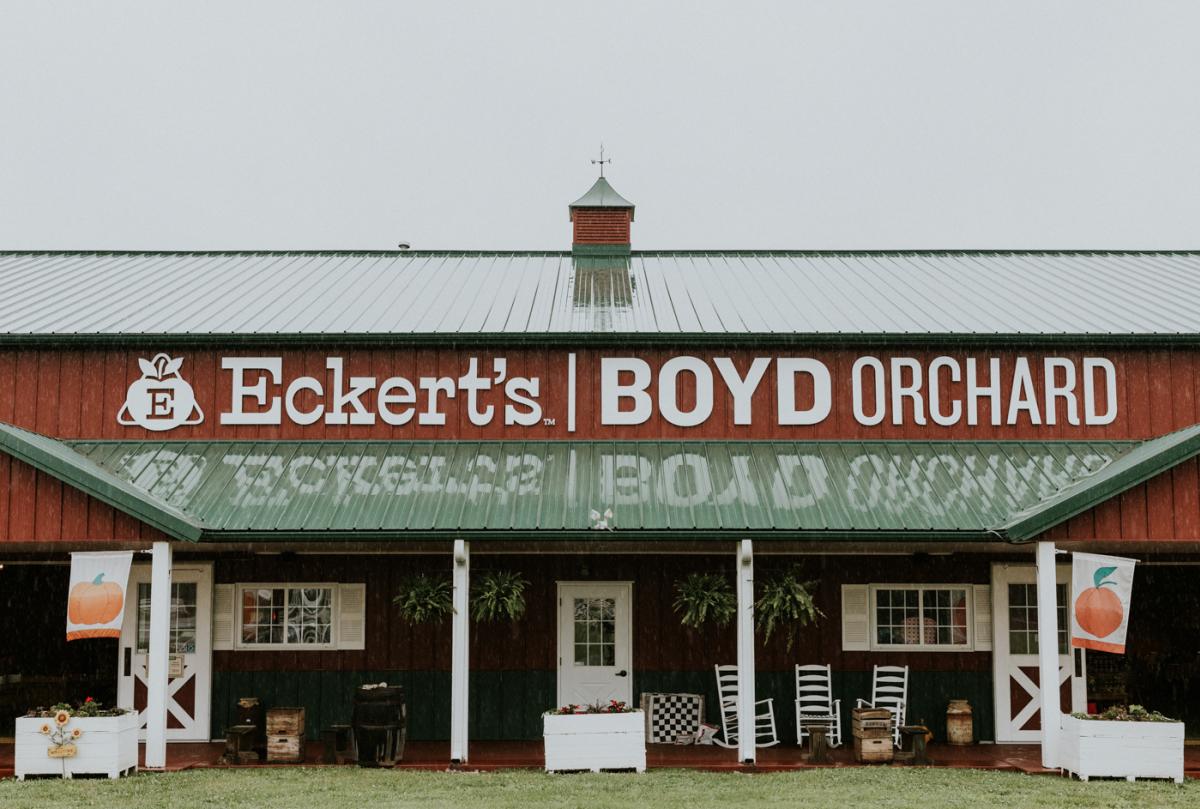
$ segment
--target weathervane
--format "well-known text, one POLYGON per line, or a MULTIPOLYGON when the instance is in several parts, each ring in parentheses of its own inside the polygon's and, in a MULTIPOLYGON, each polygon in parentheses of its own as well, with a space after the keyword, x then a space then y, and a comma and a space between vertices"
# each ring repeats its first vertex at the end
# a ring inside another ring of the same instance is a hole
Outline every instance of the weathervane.
POLYGON ((611 158, 607 159, 604 159, 604 148, 601 142, 600 149, 600 154, 599 159, 590 160, 593 165, 599 165, 600 169, 600 177, 604 178, 604 165, 607 163, 611 164, 611 158))

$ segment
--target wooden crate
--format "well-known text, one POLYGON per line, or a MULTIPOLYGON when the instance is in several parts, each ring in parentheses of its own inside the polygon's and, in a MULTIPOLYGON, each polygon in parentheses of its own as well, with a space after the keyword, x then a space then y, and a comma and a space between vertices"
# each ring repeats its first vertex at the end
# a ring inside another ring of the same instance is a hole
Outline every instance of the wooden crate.
POLYGON ((855 739, 892 739, 894 716, 888 709, 856 708, 852 710, 852 734, 855 739))
POLYGON ((856 762, 865 763, 884 763, 891 762, 894 757, 894 750, 892 738, 867 738, 855 737, 854 742, 854 757, 856 762))
POLYGON ((281 707, 269 709, 266 713, 266 732, 268 736, 303 736, 305 732, 305 707, 281 707))
POLYGON ((267 761, 282 763, 300 763, 304 761, 305 744, 303 736, 293 735, 268 735, 267 744, 267 761))

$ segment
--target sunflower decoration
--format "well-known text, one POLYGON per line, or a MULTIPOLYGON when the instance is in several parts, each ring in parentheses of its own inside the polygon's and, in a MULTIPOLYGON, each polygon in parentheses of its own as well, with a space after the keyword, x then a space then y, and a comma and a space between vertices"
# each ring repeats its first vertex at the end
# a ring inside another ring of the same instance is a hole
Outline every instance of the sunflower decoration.
POLYGON ((45 735, 49 735, 51 732, 51 727, 49 723, 44 723, 40 728, 41 734, 45 735))
POLYGON ((78 739, 82 734, 82 730, 79 728, 74 728, 71 732, 71 739, 78 739))
POLYGON ((57 726, 62 727, 66 725, 70 720, 70 714, 67 710, 60 709, 55 713, 54 720, 57 726))

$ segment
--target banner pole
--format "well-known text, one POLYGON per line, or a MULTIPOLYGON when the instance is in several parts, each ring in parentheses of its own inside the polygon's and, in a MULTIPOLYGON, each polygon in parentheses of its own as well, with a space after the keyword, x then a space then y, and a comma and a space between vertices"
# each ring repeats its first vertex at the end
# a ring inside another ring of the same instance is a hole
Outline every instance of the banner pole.
POLYGON ((1056 551, 1054 542, 1037 542, 1036 558, 1038 650, 1039 654, 1039 692, 1042 742, 1041 747, 1042 766, 1047 769, 1057 768, 1059 742, 1061 731, 1060 675, 1058 641, 1056 570, 1056 551))

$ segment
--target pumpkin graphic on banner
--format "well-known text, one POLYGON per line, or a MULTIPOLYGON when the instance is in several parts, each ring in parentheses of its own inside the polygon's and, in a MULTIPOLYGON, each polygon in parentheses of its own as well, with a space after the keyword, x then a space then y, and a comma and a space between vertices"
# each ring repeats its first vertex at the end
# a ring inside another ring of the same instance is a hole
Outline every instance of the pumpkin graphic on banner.
POLYGON ((1081 553, 1075 553, 1073 559, 1071 637, 1072 646, 1114 653, 1124 653, 1135 560, 1123 558, 1081 553))
POLYGON ((125 609, 127 584, 132 558, 132 551, 121 552, 73 553, 68 591, 67 618, 67 641, 91 638, 119 637, 125 609))
POLYGON ((179 372, 183 362, 183 357, 173 358, 164 353, 158 353, 150 360, 139 358, 138 362, 142 376, 131 384, 117 419, 122 426, 139 426, 152 431, 166 431, 179 426, 201 424, 204 416, 190 384, 182 378, 179 372))
POLYGON ((89 625, 106 624, 118 616, 124 605, 124 599, 122 588, 114 582, 103 581, 105 573, 101 572, 90 582, 79 582, 71 588, 68 601, 68 618, 72 623, 89 625))

